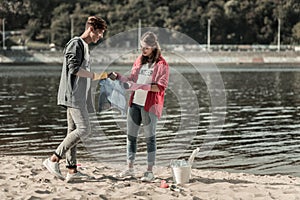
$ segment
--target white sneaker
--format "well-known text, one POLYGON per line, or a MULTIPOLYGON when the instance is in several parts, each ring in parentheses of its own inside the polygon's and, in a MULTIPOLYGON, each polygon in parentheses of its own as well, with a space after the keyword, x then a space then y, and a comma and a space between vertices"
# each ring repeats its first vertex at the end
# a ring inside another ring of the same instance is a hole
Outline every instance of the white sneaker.
POLYGON ((52 162, 49 158, 47 159, 43 162, 43 164, 47 169, 47 170, 53 174, 57 177, 61 179, 62 180, 64 180, 63 174, 62 176, 59 166, 59 163, 55 162, 52 162))
POLYGON ((135 176, 134 169, 132 168, 130 168, 120 173, 119 176, 120 178, 129 177, 129 176, 134 177, 135 176))
POLYGON ((78 171, 75 173, 70 174, 68 171, 66 178, 66 182, 68 182, 68 183, 73 181, 74 180, 87 180, 91 178, 89 175, 81 173, 81 172, 78 171))
POLYGON ((152 171, 147 171, 146 173, 145 171, 143 178, 142 176, 141 181, 146 182, 150 182, 154 180, 154 175, 152 171))

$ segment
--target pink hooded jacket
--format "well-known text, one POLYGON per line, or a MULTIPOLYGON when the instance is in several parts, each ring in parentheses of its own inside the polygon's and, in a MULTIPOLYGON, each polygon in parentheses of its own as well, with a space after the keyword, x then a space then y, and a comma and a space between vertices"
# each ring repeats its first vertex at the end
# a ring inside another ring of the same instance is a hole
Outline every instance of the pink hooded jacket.
MULTIPOLYGON (((153 68, 152 83, 158 86, 160 90, 160 92, 156 92, 148 91, 148 92, 144 108, 146 112, 150 112, 154 113, 159 119, 161 117, 163 108, 165 91, 167 87, 169 78, 169 66, 165 60, 162 56, 160 56, 157 63, 156 62, 153 68)), ((139 56, 134 63, 132 68, 131 73, 128 79, 136 83, 138 78, 139 72, 142 66, 141 63, 141 56, 139 56)), ((133 91, 130 97, 129 103, 129 107, 132 104, 134 95, 134 91, 133 91)))

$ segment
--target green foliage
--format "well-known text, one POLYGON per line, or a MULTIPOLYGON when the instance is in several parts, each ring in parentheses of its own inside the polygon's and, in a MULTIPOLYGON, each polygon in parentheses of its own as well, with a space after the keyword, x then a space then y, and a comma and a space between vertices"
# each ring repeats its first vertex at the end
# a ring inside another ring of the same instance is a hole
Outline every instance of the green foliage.
POLYGON ((26 24, 29 20, 30 18, 28 12, 28 6, 21 0, 0 0, 0 17, 1 19, 5 18, 7 22, 6 23, 6 30, 12 30, 17 29, 24 28, 24 24, 26 24))
POLYGON ((39 19, 30 19, 27 25, 25 34, 29 39, 34 40, 36 39, 36 37, 40 31, 41 29, 41 23, 39 19))
POLYGON ((70 27, 71 18, 70 20, 70 14, 73 8, 74 7, 70 4, 62 4, 60 5, 54 9, 53 13, 53 17, 51 23, 51 33, 52 31, 51 38, 51 42, 54 43, 59 46, 63 46, 66 42, 67 43, 71 36, 70 27))
POLYGON ((300 44, 300 22, 299 22, 293 27, 292 31, 293 39, 294 39, 296 43, 300 44))
POLYGON ((300 4, 299 0, 190 0, 163 1, 155 0, 151 1, 137 0, 124 0, 120 1, 114 0, 110 1, 106 0, 36 0, 0 0, 0 18, 6 18, 6 30, 15 30, 26 29, 26 36, 32 40, 39 40, 45 42, 52 42, 59 46, 64 46, 73 33, 74 36, 79 35, 84 31, 84 26, 87 16, 92 15, 100 16, 106 20, 108 24, 108 30, 105 34, 107 38, 124 31, 137 28, 139 19, 142 21, 142 27, 159 27, 171 29, 185 34, 202 44, 207 42, 207 32, 208 20, 211 19, 211 44, 275 44, 277 40, 278 19, 281 19, 281 40, 283 44, 299 44, 299 29, 300 4), (73 23, 73 32, 71 33, 71 23, 73 23))

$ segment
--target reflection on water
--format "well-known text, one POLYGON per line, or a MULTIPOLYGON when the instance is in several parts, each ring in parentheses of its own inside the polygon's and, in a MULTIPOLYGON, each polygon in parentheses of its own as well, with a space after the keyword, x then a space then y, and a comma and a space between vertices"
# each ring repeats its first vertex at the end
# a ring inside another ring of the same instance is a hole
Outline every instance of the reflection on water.
MULTIPOLYGON (((259 174, 283 174, 300 175, 295 168, 300 162, 300 138, 298 133, 300 129, 300 115, 298 111, 300 106, 299 94, 300 88, 300 73, 297 69, 283 70, 273 69, 256 71, 251 69, 245 70, 239 70, 242 68, 227 68, 220 71, 224 82, 227 99, 225 124, 220 135, 212 140, 204 140, 214 135, 206 132, 213 118, 211 117, 210 98, 206 84, 198 72, 177 67, 178 69, 188 81, 192 89, 180 88, 181 84, 175 81, 171 81, 170 88, 178 86, 178 92, 182 94, 181 101, 171 88, 167 90, 165 102, 165 113, 158 125, 157 141, 158 151, 157 164, 164 164, 179 157, 187 158, 195 147, 203 145, 203 141, 214 147, 209 151, 203 153, 207 156, 195 158, 195 167, 202 169, 226 170, 236 172, 247 172, 259 174), (182 107, 190 108, 193 96, 197 98, 197 107, 199 115, 195 116, 193 112, 188 113, 181 111, 182 107), (193 119, 199 124, 190 123, 188 127, 180 128, 182 121, 193 119)), ((0 151, 2 155, 24 155, 47 156, 52 153, 65 136, 66 128, 66 113, 63 108, 56 106, 56 97, 61 66, 0 66, 1 85, 0 96, 1 100, 0 109, 0 151)), ((125 162, 126 128, 126 117, 121 116, 115 111, 110 111, 91 116, 93 128, 92 140, 87 140, 79 146, 79 159, 91 159, 98 158, 104 161, 125 162)), ((143 134, 140 134, 138 162, 142 164, 145 162, 145 148, 143 134)), ((172 72, 170 79, 177 79, 172 72)))

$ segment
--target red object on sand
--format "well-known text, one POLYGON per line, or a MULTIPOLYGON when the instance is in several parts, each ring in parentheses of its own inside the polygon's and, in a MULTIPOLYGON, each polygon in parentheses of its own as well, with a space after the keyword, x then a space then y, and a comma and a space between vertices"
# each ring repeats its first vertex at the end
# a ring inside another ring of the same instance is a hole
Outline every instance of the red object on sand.
POLYGON ((162 179, 161 183, 160 188, 168 188, 169 186, 164 179, 163 181, 162 179))

